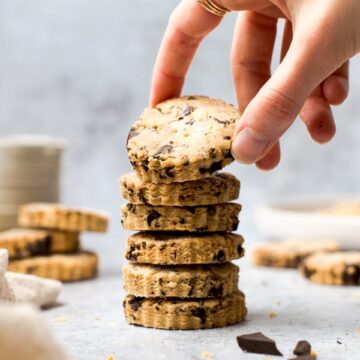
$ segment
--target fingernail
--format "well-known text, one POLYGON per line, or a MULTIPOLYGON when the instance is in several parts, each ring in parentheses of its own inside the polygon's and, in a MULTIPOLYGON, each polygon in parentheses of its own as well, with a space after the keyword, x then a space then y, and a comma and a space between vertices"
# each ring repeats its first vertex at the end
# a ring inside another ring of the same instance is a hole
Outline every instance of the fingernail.
POLYGON ((232 155, 237 161, 245 164, 249 164, 253 163, 261 156, 265 149, 269 140, 256 138, 252 133, 252 132, 249 128, 245 127, 236 135, 232 145, 232 155))

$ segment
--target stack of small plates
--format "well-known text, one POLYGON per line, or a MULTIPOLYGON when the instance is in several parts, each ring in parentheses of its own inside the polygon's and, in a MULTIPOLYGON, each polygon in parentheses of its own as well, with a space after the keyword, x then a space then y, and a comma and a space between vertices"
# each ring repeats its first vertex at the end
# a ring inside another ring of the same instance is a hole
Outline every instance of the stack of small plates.
POLYGON ((64 140, 41 136, 14 136, 0 138, 0 229, 16 226, 17 209, 20 205, 31 202, 59 202, 60 184, 61 159, 65 144, 64 140))

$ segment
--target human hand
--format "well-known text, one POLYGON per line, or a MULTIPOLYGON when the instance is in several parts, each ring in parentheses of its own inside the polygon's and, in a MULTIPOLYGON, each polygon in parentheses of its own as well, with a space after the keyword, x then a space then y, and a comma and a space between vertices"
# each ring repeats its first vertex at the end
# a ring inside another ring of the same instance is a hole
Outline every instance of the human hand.
MULTIPOLYGON (((239 13, 234 35, 232 54, 232 71, 239 107, 242 112, 242 116, 236 127, 232 148, 233 155, 239 161, 245 163, 256 163, 261 169, 271 169, 277 165, 280 159, 279 139, 299 114, 313 139, 321 144, 328 141, 335 135, 335 124, 330 106, 342 103, 348 95, 348 60, 360 51, 360 3, 356 0, 215 0, 216 4, 239 13), (286 22, 284 30, 280 65, 271 76, 270 67, 276 33, 276 26, 279 18, 285 18, 286 22)), ((171 15, 158 55, 154 69, 150 100, 150 104, 154 106, 162 100, 179 95, 193 57, 202 39, 218 26, 222 18, 208 12, 194 0, 183 0, 171 15)))

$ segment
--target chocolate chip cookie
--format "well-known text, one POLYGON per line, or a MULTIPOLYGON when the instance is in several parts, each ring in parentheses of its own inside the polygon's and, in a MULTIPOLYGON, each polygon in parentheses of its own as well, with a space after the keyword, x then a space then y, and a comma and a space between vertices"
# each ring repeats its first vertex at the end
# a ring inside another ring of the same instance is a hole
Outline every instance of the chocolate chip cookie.
POLYGON ((244 256, 243 237, 237 234, 224 232, 220 233, 193 233, 171 232, 140 232, 128 237, 125 249, 125 256, 127 260, 133 261, 140 263, 159 265, 172 265, 201 264, 222 263, 237 259, 244 256))
POLYGON ((235 265, 230 263, 211 265, 200 265, 172 266, 166 267, 162 266, 127 263, 123 269, 123 279, 125 291, 130 295, 142 297, 166 297, 189 298, 200 298, 226 296, 234 293, 237 289, 239 268, 235 265))
POLYGON ((201 299, 156 298, 151 298, 137 297, 130 295, 126 296, 124 303, 124 309, 126 318, 129 323, 151 328, 181 330, 192 329, 218 328, 239 323, 245 319, 247 312, 244 294, 239 291, 224 297, 201 299))
POLYGON ((52 230, 19 229, 12 229, 0 232, 0 248, 4 248, 8 251, 10 260, 21 259, 33 256, 46 255, 53 253, 69 253, 78 251, 80 245, 79 234, 78 232, 68 232, 52 230))
POLYGON ((301 273, 307 278, 315 282, 331 285, 360 285, 360 251, 341 251, 343 252, 326 253, 316 254, 306 258, 300 267, 301 273))
POLYGON ((122 221, 123 227, 127 230, 136 230, 140 231, 145 230, 180 231, 192 231, 196 232, 209 231, 232 231, 236 230, 239 222, 238 215, 241 209, 241 205, 232 203, 213 205, 189 207, 171 207, 159 206, 126 204, 122 206, 122 221))
POLYGON ((278 241, 261 245, 254 248, 252 255, 253 262, 257 265, 264 266, 284 268, 297 268, 304 259, 310 255, 317 253, 338 251, 340 248, 338 241, 331 239, 290 239, 292 240, 278 241))
POLYGON ((127 147, 129 159, 135 171, 145 181, 155 183, 172 183, 198 179, 210 175, 234 161, 231 152, 231 142, 236 122, 240 117, 239 111, 233 106, 221 100, 200 96, 185 96, 164 101, 153 108, 147 108, 130 130, 127 142, 127 147))
POLYGON ((85 231, 106 232, 107 230, 109 219, 106 214, 98 211, 84 208, 79 208, 67 207, 60 204, 50 203, 33 203, 20 206, 18 217, 18 222, 21 227, 30 227, 50 229, 55 229, 67 231, 74 231, 78 232, 85 231))
POLYGON ((136 204, 147 204, 157 206, 189 206, 208 205, 225 203, 237 199, 239 195, 240 183, 234 176, 228 173, 216 173, 210 176, 198 180, 173 183, 169 184, 155 184, 143 181, 134 173, 129 173, 121 177, 120 182, 120 190, 123 197, 131 203, 136 204))
POLYGON ((33 257, 21 260, 10 261, 8 268, 9 271, 24 273, 66 282, 84 280, 92 278, 96 276, 98 268, 98 259, 95 253, 88 251, 83 251, 73 254, 59 254, 47 256, 41 256, 33 257))

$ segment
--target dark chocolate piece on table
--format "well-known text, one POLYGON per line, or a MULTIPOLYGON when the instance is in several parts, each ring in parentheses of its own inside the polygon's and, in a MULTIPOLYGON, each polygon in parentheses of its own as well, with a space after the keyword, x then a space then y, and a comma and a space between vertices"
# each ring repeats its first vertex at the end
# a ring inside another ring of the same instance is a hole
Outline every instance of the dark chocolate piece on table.
POLYGON ((298 342, 293 352, 294 355, 309 355, 311 352, 311 346, 309 342, 305 340, 303 340, 298 342))
POLYGON ((243 351, 253 353, 271 355, 282 356, 282 353, 277 349, 275 341, 262 334, 261 331, 257 333, 248 334, 242 335, 237 337, 237 341, 239 346, 243 351))

